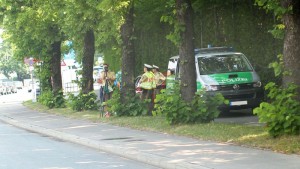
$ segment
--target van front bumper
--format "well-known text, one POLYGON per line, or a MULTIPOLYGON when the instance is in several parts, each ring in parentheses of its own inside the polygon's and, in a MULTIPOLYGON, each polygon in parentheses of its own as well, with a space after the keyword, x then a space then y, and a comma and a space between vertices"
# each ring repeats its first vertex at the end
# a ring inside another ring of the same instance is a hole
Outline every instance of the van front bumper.
POLYGON ((224 104, 219 107, 222 109, 240 109, 253 108, 258 107, 263 100, 264 98, 264 91, 262 87, 258 88, 255 88, 239 90, 218 91, 211 91, 209 92, 213 94, 217 93, 221 93, 225 99, 229 101, 229 104, 227 105, 224 104))

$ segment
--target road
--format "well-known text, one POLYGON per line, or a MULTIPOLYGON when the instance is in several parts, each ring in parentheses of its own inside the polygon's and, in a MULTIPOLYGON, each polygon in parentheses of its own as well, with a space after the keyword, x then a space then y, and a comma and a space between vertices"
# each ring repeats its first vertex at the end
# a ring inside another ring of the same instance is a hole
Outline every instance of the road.
MULTIPOLYGON (((157 168, 152 166, 117 156, 95 150, 75 144, 61 141, 54 138, 48 137, 13 127, 13 126, 0 122, 0 168, 3 169, 97 169, 95 168, 108 169, 112 168, 121 169, 152 169, 157 168)), ((15 94, 4 95, 0 96, 0 106, 12 106, 26 100, 30 100, 32 97, 31 93, 28 93, 26 89, 24 89, 15 94)))
POLYGON ((63 141, 22 130, 0 122, 0 168, 3 169, 94 169, 98 168, 105 169, 109 169, 113 168, 120 169, 154 169, 155 167, 144 164, 131 160, 112 155, 81 146, 69 143, 63 141))
POLYGON ((259 120, 257 116, 253 115, 251 110, 250 109, 246 109, 244 110, 232 110, 229 112, 225 113, 221 113, 217 119, 215 119, 215 122, 228 123, 232 123, 248 125, 253 125, 258 126, 265 125, 257 121, 259 120))

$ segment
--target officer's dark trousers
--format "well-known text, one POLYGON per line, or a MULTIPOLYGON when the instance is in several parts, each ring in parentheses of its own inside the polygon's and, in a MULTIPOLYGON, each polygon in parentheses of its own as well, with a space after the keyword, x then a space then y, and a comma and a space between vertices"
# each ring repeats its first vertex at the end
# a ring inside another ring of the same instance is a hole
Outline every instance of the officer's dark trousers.
POLYGON ((154 107, 153 100, 153 89, 147 90, 148 89, 143 89, 141 97, 142 100, 149 99, 150 99, 150 102, 148 104, 148 115, 152 115, 153 105, 154 107))

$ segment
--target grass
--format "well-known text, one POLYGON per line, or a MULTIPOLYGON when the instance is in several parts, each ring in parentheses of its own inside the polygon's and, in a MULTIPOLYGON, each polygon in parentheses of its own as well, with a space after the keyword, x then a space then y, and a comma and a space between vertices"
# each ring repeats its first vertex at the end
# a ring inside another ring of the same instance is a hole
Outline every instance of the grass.
POLYGON ((211 122, 213 123, 201 124, 177 125, 169 125, 164 118, 159 116, 153 117, 146 116, 138 117, 121 117, 99 118, 99 112, 95 111, 90 111, 76 112, 68 108, 50 109, 38 103, 33 103, 28 101, 23 104, 31 109, 43 112, 58 114, 72 118, 83 119, 101 123, 109 123, 115 125, 132 128, 140 130, 145 130, 189 137, 201 140, 206 140, 230 143, 236 145, 249 147, 261 149, 265 149, 287 154, 296 154, 300 155, 300 136, 284 136, 277 138, 272 138, 262 126, 252 126, 235 124, 219 123, 211 122))

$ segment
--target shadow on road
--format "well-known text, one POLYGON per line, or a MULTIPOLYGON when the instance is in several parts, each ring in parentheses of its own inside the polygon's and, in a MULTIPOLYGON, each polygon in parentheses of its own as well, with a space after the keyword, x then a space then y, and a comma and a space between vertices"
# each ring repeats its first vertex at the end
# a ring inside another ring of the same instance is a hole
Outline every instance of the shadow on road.
POLYGON ((224 112, 220 113, 219 117, 215 119, 215 122, 222 123, 240 124, 249 125, 264 125, 258 122, 258 117, 254 115, 253 114, 251 109, 246 109, 244 110, 232 110, 228 112, 224 112))
POLYGON ((242 110, 233 110, 222 112, 220 113, 219 117, 224 118, 240 117, 243 117, 254 116, 252 110, 253 109, 244 109, 242 110))

